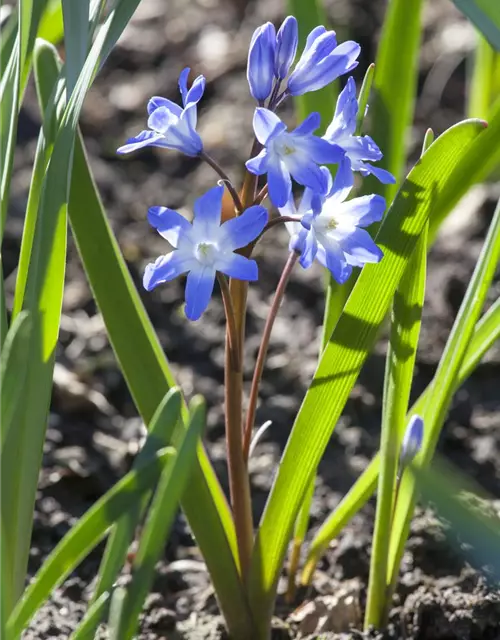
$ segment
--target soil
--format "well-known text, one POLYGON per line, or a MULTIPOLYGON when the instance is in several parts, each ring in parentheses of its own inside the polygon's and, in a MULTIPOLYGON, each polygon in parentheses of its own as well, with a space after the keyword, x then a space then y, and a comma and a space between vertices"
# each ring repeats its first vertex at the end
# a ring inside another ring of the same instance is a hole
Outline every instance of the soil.
MULTIPOLYGON (((217 294, 200 322, 190 324, 182 318, 183 284, 179 279, 146 295, 139 286, 144 265, 165 250, 164 242, 146 223, 147 206, 162 204, 176 209, 189 208, 194 198, 215 183, 211 168, 174 152, 145 151, 122 159, 114 151, 126 138, 145 127, 147 98, 155 94, 178 100, 177 77, 185 65, 207 77, 207 90, 200 106, 199 129, 206 147, 234 179, 240 179, 251 141, 252 104, 245 79, 246 53, 253 29, 268 19, 277 23, 283 18, 283 3, 276 0, 190 0, 144 0, 87 98, 81 123, 93 170, 117 238, 184 394, 203 393, 209 406, 206 444, 217 471, 226 487, 222 399, 223 359, 223 308, 217 294)), ((114 358, 75 249, 71 241, 54 391, 35 515, 29 570, 30 577, 73 524, 129 467, 145 432, 114 358)), ((414 519, 389 626, 383 633, 360 633, 367 579, 374 507, 371 501, 333 542, 319 566, 312 589, 289 608, 278 598, 275 638, 404 638, 416 640, 500 639, 500 594, 446 542, 443 526, 429 510, 419 508, 414 519)), ((274 329, 256 422, 273 421, 250 463, 256 519, 261 514, 271 481, 296 413, 315 368, 323 303, 321 271, 296 271, 274 329)), ((492 184, 476 187, 448 221, 430 255, 428 286, 414 388, 417 396, 432 377, 479 252, 499 188, 492 184)), ((176 521, 143 614, 139 639, 157 638, 207 640, 223 637, 223 628, 207 572, 182 514, 176 521)), ((432 0, 426 8, 416 119, 409 145, 414 159, 428 125, 438 134, 463 116, 466 60, 474 43, 473 30, 447 0, 432 0)), ((351 486, 378 447, 385 345, 383 338, 365 367, 321 462, 312 512, 311 535, 351 486)), ((440 451, 494 497, 499 498, 500 349, 495 348, 456 395, 440 441, 440 451)), ((53 595, 23 636, 27 640, 68 638, 85 611, 103 547, 97 548, 53 595)), ((4 267, 11 294, 39 120, 32 86, 21 115, 11 207, 4 246, 4 267)), ((259 248, 260 281, 250 289, 245 372, 251 374, 263 324, 286 255, 287 233, 278 228, 259 248)), ((331 0, 326 9, 342 40, 348 36, 360 42, 364 51, 355 75, 357 82, 374 56, 385 3, 362 0, 331 0)), ((490 292, 490 302, 500 295, 498 279, 490 292)))

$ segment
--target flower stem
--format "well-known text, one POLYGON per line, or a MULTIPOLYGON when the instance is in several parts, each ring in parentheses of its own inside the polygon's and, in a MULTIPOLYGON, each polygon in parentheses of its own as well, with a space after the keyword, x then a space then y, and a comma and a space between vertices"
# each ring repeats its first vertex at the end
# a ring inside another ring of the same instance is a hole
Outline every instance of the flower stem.
POLYGON ((230 355, 233 369, 237 370, 241 369, 241 355, 239 347, 239 339, 237 331, 236 321, 234 309, 232 302, 229 286, 227 279, 224 275, 217 271, 217 277, 221 291, 224 307, 227 325, 227 332, 230 351, 230 355))
POLYGON ((253 523, 248 472, 243 453, 242 409, 243 387, 242 366, 242 350, 244 332, 247 291, 248 284, 243 281, 231 279, 229 286, 229 291, 233 306, 235 322, 235 337, 238 353, 237 357, 232 356, 232 351, 229 322, 227 326, 226 339, 225 383, 225 404, 226 440, 231 503, 235 526, 242 579, 244 583, 249 571, 253 546, 253 523))
POLYGON ((201 151, 200 158, 203 160, 216 171, 221 178, 233 200, 236 209, 239 215, 243 212, 243 206, 240 198, 237 191, 228 176, 219 164, 209 155, 205 151, 201 151))
POLYGON ((261 381, 272 329, 288 283, 293 268, 300 255, 295 252, 291 252, 286 263, 276 290, 275 296, 268 315, 264 329, 255 367, 252 383, 244 433, 243 448, 243 453, 245 461, 247 461, 249 452, 253 429, 255 420, 256 408, 260 383, 261 381))

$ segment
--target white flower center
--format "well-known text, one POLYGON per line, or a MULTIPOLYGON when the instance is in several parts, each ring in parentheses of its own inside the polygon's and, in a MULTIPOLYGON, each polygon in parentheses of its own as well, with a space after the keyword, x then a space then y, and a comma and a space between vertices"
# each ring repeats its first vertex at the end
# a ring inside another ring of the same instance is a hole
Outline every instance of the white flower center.
POLYGON ((328 216, 320 215, 313 222, 313 226, 316 232, 320 234, 328 234, 328 233, 336 230, 340 223, 332 216, 328 216))
POLYGON ((286 133, 283 133, 276 138, 274 142, 274 149, 277 154, 282 157, 287 156, 294 154, 297 150, 293 142, 293 138, 286 133))
POLYGON ((199 242, 195 247, 195 256, 199 263, 204 266, 211 266, 214 262, 218 252, 218 247, 214 243, 208 242, 199 242))

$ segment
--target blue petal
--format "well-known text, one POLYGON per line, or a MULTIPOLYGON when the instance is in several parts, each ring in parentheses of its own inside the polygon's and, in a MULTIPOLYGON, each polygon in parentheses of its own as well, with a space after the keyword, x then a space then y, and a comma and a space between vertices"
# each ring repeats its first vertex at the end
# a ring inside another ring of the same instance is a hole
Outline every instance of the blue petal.
POLYGON ((296 182, 317 192, 325 194, 328 187, 328 182, 326 176, 316 164, 307 158, 295 157, 296 153, 287 157, 287 167, 290 173, 296 182))
POLYGON ((147 107, 148 114, 151 115, 154 111, 160 107, 164 107, 173 113, 178 117, 182 114, 182 108, 178 105, 170 100, 159 96, 153 96, 149 101, 147 107))
POLYGON ((348 221, 351 224, 356 226, 365 227, 375 222, 379 222, 382 218, 386 205, 385 199, 379 195, 369 195, 355 198, 341 204, 337 205, 340 219, 348 221))
POLYGON ((276 39, 275 65, 274 69, 276 77, 281 80, 286 77, 295 58, 298 45, 298 24, 296 18, 292 16, 288 16, 282 24, 277 34, 276 39))
POLYGON ((205 89, 206 81, 205 77, 203 75, 199 75, 194 81, 192 85, 187 94, 186 98, 185 107, 192 104, 197 104, 203 95, 205 89))
POLYGON ((277 157, 271 162, 269 159, 268 166, 268 185, 269 197, 272 203, 277 207, 283 207, 287 202, 291 193, 291 180, 290 175, 284 163, 277 157))
MULTIPOLYGON (((383 253, 375 243, 368 232, 363 229, 356 228, 348 232, 344 233, 339 241, 341 247, 344 252, 354 257, 358 263, 377 263, 383 258, 383 253)), ((340 236, 341 232, 337 228, 336 235, 340 236)))
POLYGON ((143 285, 146 290, 150 291, 158 285, 171 280, 183 274, 193 267, 196 260, 175 250, 170 253, 160 257, 153 263, 147 264, 143 278, 143 285))
POLYGON ((147 217, 149 222, 174 248, 178 247, 179 236, 188 233, 192 228, 190 223, 180 214, 176 211, 165 207, 155 206, 148 209, 147 217))
POLYGON ((322 251, 318 250, 317 256, 319 261, 328 268, 335 280, 340 284, 346 283, 352 272, 352 268, 347 262, 344 253, 336 241, 329 239, 323 239, 323 244, 322 251))
POLYGON ((368 163, 364 163, 364 167, 367 173, 373 174, 382 184, 395 184, 396 180, 394 176, 388 171, 378 167, 374 167, 374 166, 368 163))
POLYGON ((303 243, 301 254, 299 261, 302 267, 306 269, 310 267, 316 257, 318 249, 318 245, 314 231, 310 230, 309 232, 306 232, 303 243))
POLYGON ((336 192, 338 201, 343 202, 354 185, 354 176, 349 158, 345 155, 340 161, 334 181, 333 188, 333 192, 336 192), (340 193, 338 192, 345 192, 345 195, 340 193))
POLYGON ((252 38, 249 50, 247 69, 247 77, 251 93, 254 98, 261 103, 270 95, 272 89, 274 78, 274 65, 276 38, 276 34, 274 26, 269 22, 257 29, 252 38))
POLYGON ((288 90, 291 95, 301 95, 307 92, 319 90, 329 84, 341 75, 350 71, 357 66, 357 58, 360 52, 360 48, 358 44, 352 41, 347 41, 335 48, 334 51, 322 59, 318 56, 312 56, 306 68, 300 70, 300 73, 294 72, 290 77, 288 84, 288 90))
POLYGON ((358 108, 358 102, 356 98, 356 86, 353 78, 349 77, 346 85, 340 94, 337 103, 334 118, 324 137, 334 142, 336 136, 343 135, 352 135, 355 133, 358 108))
POLYGON ((311 134, 318 129, 321 123, 321 117, 319 113, 313 112, 292 132, 295 135, 304 135, 311 134))
POLYGON ((199 138, 199 136, 195 131, 197 123, 197 103, 189 103, 186 107, 181 116, 181 120, 185 121, 187 125, 190 132, 190 137, 194 135, 199 138))
POLYGON ((178 119, 168 108, 164 106, 160 106, 151 113, 148 119, 148 127, 154 131, 159 133, 164 134, 171 125, 177 123, 178 119))
MULTIPOLYGON (((304 56, 308 53, 309 49, 313 46, 317 39, 327 32, 326 28, 322 25, 319 25, 312 30, 309 34, 306 40, 306 44, 302 56, 304 56)), ((302 59, 302 57, 300 61, 299 59, 299 64, 302 59)), ((336 33, 332 32, 334 35, 336 33)))
POLYGON ((236 253, 232 253, 217 257, 216 266, 217 270, 232 278, 248 281, 256 281, 258 278, 258 267, 256 262, 241 255, 236 253))
POLYGON ((232 251, 246 246, 261 234, 268 221, 268 213, 265 207, 259 205, 255 205, 247 209, 240 215, 225 222, 222 226, 223 241, 224 250, 228 250, 232 251))
POLYGON ((195 201, 194 206, 194 211, 193 228, 200 239, 199 241, 212 239, 218 235, 221 217, 222 201, 224 190, 224 186, 218 185, 209 190, 195 201))
MULTIPOLYGON (((311 135, 301 137, 299 140, 294 140, 297 148, 304 150, 311 159, 318 164, 334 164, 340 162, 344 154, 340 146, 333 144, 322 138, 311 135)), ((291 135, 295 136, 295 131, 291 135)))
POLYGON ((215 280, 215 269, 199 267, 190 271, 187 277, 185 294, 186 302, 186 306, 185 311, 186 315, 189 319, 194 321, 199 319, 208 306, 213 291, 215 280))
POLYGON ((262 145, 266 145, 274 138, 287 129, 286 125, 282 122, 278 116, 268 109, 257 107, 255 110, 253 120, 253 127, 257 139, 262 145))
POLYGON ((262 175, 267 172, 268 168, 269 153, 265 147, 257 156, 246 161, 245 165, 248 170, 255 175, 262 175))
POLYGON ((187 95, 188 93, 187 84, 187 80, 190 72, 190 68, 186 68, 180 73, 178 84, 182 99, 183 105, 186 106, 187 95))
POLYGON ((164 146, 161 142, 163 139, 163 135, 159 133, 145 130, 141 132, 136 136, 128 139, 125 145, 122 146, 117 149, 117 153, 124 154, 149 146, 164 146))
POLYGON ((360 160, 379 161, 382 157, 382 153, 378 147, 370 136, 351 136, 339 142, 353 162, 354 166, 356 161, 360 160))

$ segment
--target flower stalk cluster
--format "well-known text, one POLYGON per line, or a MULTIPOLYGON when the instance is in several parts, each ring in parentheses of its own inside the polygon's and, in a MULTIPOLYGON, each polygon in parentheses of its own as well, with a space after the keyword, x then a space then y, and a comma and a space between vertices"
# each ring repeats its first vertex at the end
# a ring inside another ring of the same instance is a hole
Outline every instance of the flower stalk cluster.
POLYGON ((254 141, 240 190, 205 149, 197 128, 197 111, 205 89, 205 78, 199 75, 188 88, 189 69, 183 69, 179 79, 182 106, 164 97, 152 97, 147 106, 148 116, 147 129, 130 139, 117 152, 125 154, 150 146, 175 150, 209 163, 221 180, 194 202, 192 221, 166 206, 150 207, 148 221, 170 245, 170 250, 145 267, 143 286, 149 291, 179 276, 186 275, 185 312, 188 320, 199 320, 208 306, 217 280, 221 290, 227 322, 225 380, 226 434, 231 501, 238 545, 240 570, 244 581, 249 568, 253 545, 253 526, 247 465, 260 384, 272 328, 295 263, 308 270, 315 261, 328 270, 339 284, 346 282, 353 270, 381 260, 384 255, 364 228, 381 220, 385 209, 385 200, 378 194, 349 199, 354 185, 354 173, 372 174, 383 183, 395 182, 390 173, 371 164, 383 158, 381 151, 370 137, 356 135, 358 104, 354 79, 349 77, 339 97, 335 114, 323 137, 316 134, 321 124, 319 113, 312 113, 291 131, 276 112, 287 98, 319 90, 357 67, 361 47, 353 41, 338 44, 334 33, 319 25, 308 36, 305 47, 297 61, 298 31, 296 18, 289 16, 277 31, 270 22, 256 29, 250 44, 247 71, 250 93, 257 103, 253 119, 254 141), (245 419, 243 413, 243 365, 246 305, 248 283, 258 280, 258 265, 251 255, 260 236, 279 223, 284 223, 290 234, 289 253, 264 330, 245 419), (228 191, 234 205, 234 215, 222 223, 223 189, 228 191), (294 183, 304 188, 297 205, 294 194, 294 183))

